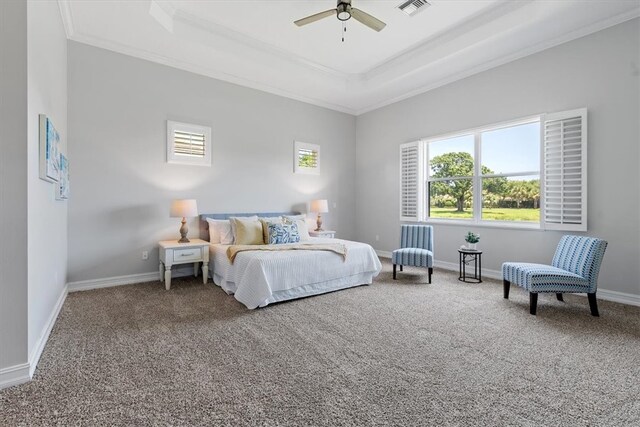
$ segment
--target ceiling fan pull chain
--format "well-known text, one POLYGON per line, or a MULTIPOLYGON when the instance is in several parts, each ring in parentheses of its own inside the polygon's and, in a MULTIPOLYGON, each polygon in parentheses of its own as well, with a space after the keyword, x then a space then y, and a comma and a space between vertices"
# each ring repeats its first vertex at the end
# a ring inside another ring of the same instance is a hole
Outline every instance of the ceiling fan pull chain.
POLYGON ((343 26, 342 31, 343 29, 342 34, 342 42, 346 41, 345 40, 344 33, 346 33, 346 25, 344 21, 342 21, 342 28, 343 26))

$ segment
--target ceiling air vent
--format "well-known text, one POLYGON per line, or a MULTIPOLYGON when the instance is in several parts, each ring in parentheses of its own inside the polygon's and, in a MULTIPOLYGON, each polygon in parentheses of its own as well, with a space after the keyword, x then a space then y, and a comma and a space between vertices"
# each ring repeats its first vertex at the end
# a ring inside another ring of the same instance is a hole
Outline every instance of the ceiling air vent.
POLYGON ((430 3, 425 0, 410 0, 404 2, 396 7, 409 16, 412 16, 430 6, 430 3))

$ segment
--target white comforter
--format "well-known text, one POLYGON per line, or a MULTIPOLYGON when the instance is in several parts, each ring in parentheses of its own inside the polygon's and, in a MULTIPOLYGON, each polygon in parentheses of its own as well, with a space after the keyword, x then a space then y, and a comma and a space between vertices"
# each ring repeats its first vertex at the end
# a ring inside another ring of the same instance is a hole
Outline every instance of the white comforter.
POLYGON ((323 251, 242 252, 237 255, 233 264, 229 262, 226 253, 228 245, 210 244, 211 266, 213 281, 229 294, 234 294, 235 298, 251 309, 262 306, 277 300, 290 299, 281 295, 289 295, 293 297, 310 295, 353 286, 357 284, 370 284, 372 280, 381 270, 381 264, 372 247, 367 244, 337 239, 311 238, 316 243, 341 243, 347 246, 347 255, 346 259, 336 253, 323 251))

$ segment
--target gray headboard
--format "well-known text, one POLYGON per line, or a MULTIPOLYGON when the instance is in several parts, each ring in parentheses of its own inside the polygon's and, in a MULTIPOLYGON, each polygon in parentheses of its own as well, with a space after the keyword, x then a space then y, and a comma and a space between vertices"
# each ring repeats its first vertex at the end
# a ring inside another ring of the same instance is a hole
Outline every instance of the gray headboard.
POLYGON ((199 217, 199 231, 200 239, 207 241, 209 241, 209 226, 206 220, 207 218, 223 220, 232 217, 243 217, 256 215, 260 217, 274 217, 284 215, 299 215, 300 212, 274 212, 270 213, 227 213, 201 214, 199 217))

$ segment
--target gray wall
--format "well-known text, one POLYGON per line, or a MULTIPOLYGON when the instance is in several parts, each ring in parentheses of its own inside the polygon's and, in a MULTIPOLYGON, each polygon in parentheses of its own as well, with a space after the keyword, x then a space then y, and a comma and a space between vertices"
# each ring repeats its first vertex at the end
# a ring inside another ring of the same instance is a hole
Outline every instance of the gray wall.
POLYGON ((46 114, 53 122, 59 134, 63 153, 67 153, 67 40, 57 2, 28 2, 28 231, 28 242, 29 264, 28 268, 29 340, 29 360, 33 360, 36 345, 46 331, 48 321, 65 287, 67 266, 67 202, 55 200, 55 185, 39 179, 39 113, 46 114))
MULTIPOLYGON (((640 133, 639 116, 640 21, 636 19, 605 30, 459 81, 429 92, 357 117, 356 170, 356 237, 380 250, 391 251, 399 244, 399 193, 398 144, 416 139, 542 113, 585 107, 589 109, 588 194, 589 234, 610 241, 598 284, 600 288, 640 295, 640 193, 639 189, 640 133), (376 233, 381 239, 375 242, 376 233)), ((457 248, 462 244, 465 232, 473 228, 483 236, 480 245, 484 251, 483 266, 497 271, 504 260, 520 260, 549 262, 562 233, 446 225, 435 225, 436 260, 457 264, 457 248)))
MULTIPOLYGON (((169 218, 169 205, 173 198, 197 198, 200 212, 279 211, 306 208, 305 204, 313 198, 327 198, 330 204, 330 213, 323 215, 325 227, 337 230, 341 237, 354 238, 355 213, 355 118, 351 116, 78 43, 69 42, 69 152, 72 195, 69 204, 69 282, 156 271, 158 267, 157 240, 177 238, 180 219, 169 218), (166 123, 168 119, 211 126, 213 138, 213 167, 166 164, 166 123), (295 139, 321 145, 322 173, 318 176, 293 174, 293 144, 295 139), (150 251, 149 261, 143 261, 140 254, 145 250, 150 251)), ((191 236, 198 237, 197 221, 193 218, 189 223, 191 236)))
POLYGON ((0 369, 26 363, 28 353, 27 332, 27 166, 27 2, 17 1, 1 1, 0 6, 0 130, 0 144, 2 151, 0 158, 0 223, 2 227, 2 237, 0 241, 0 369))

